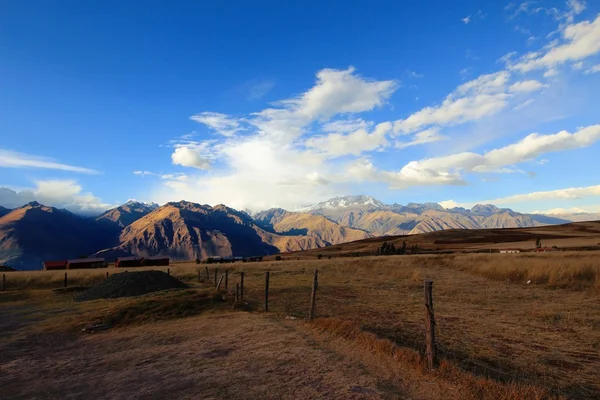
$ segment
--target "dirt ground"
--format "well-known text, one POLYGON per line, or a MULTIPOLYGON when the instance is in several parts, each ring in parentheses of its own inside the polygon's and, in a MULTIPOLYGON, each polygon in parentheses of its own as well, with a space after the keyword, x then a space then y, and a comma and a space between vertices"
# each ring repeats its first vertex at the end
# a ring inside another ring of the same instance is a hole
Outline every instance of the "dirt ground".
POLYGON ((369 354, 353 349, 338 339, 317 334, 303 321, 283 320, 262 314, 239 312, 220 313, 121 328, 94 334, 54 334, 40 335, 15 342, 4 342, 0 349, 0 385, 3 399, 295 399, 394 399, 459 398, 455 388, 431 380, 419 378, 407 371, 383 371, 369 359, 369 354))

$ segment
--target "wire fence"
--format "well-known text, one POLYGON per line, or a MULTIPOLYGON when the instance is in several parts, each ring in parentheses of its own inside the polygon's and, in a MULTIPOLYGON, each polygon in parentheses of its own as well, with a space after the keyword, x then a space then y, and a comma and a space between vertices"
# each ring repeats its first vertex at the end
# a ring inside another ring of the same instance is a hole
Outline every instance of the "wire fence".
MULTIPOLYGON (((554 393, 574 398, 600 398, 600 310, 595 296, 586 304, 572 304, 573 316, 564 311, 570 303, 585 297, 585 293, 568 293, 492 281, 465 273, 444 273, 443 269, 416 268, 405 270, 392 270, 375 262, 363 265, 332 266, 325 263, 319 268, 318 283, 314 292, 314 262, 298 262, 291 266, 283 263, 219 266, 190 265, 185 267, 153 268, 163 270, 188 283, 205 287, 219 287, 229 298, 250 304, 252 309, 293 319, 309 319, 312 310, 316 318, 336 318, 356 323, 363 330, 389 340, 399 346, 424 353, 426 332, 424 281, 431 278, 435 281, 433 295, 437 356, 470 373, 503 382, 515 382, 545 387, 554 393), (577 313, 577 307, 587 310, 577 313)), ((48 274, 34 272, 24 275, 2 274, 2 291, 53 288, 72 285, 92 285, 126 269, 111 269, 99 271, 72 271, 48 274)))

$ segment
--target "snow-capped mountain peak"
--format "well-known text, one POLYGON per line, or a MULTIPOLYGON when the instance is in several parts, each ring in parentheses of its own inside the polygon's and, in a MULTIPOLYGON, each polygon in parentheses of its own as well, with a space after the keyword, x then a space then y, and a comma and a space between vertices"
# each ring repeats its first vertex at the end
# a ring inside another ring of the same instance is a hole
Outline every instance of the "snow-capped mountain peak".
POLYGON ((335 209, 355 207, 365 207, 371 209, 375 209, 385 207, 385 204, 371 196, 361 195, 357 195, 355 196, 350 196, 336 197, 309 207, 297 211, 303 211, 303 212, 321 209, 335 209))

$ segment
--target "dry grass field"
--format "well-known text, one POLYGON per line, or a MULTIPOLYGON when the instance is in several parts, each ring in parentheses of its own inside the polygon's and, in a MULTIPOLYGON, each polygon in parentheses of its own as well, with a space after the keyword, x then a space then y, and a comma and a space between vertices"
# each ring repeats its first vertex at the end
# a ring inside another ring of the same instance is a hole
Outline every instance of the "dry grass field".
MULTIPOLYGON (((42 398, 46 387, 51 398, 60 393, 89 398, 131 398, 136 390, 140 398, 158 398, 172 392, 182 398, 319 398, 456 398, 475 399, 564 398, 587 399, 600 398, 600 264, 597 252, 563 252, 559 253, 422 255, 309 259, 274 262, 209 265, 212 282, 214 268, 230 268, 229 288, 239 281, 238 271, 245 271, 245 298, 251 313, 232 309, 231 303, 214 301, 211 286, 204 276, 204 265, 185 263, 170 266, 171 274, 191 284, 192 289, 133 298, 74 303, 73 294, 53 291, 63 284, 64 271, 7 273, 7 291, 0 294, 0 349, 3 359, 0 368, 0 385, 9 398, 42 398), (435 372, 425 371, 419 353, 423 347, 424 327, 423 280, 434 279, 434 302, 441 367, 435 372), (308 311, 313 269, 318 269, 317 319, 309 325, 302 321, 308 311), (88 322, 112 322, 114 329, 92 335, 81 334, 80 327, 88 322), (262 313, 264 271, 270 271, 269 314, 262 313), (28 386, 31 373, 44 378, 28 386), (77 374, 77 385, 67 376, 77 374), (198 282, 198 268, 204 282, 198 282)), ((119 270, 68 271, 69 286, 88 286, 119 270)))

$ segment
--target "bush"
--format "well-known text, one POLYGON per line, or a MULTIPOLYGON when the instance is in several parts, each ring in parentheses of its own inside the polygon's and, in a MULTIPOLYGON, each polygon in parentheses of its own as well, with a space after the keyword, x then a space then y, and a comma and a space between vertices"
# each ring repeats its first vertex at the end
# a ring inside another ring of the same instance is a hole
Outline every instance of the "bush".
POLYGON ((276 262, 277 261, 281 261, 282 259, 282 257, 278 255, 275 257, 276 262))

